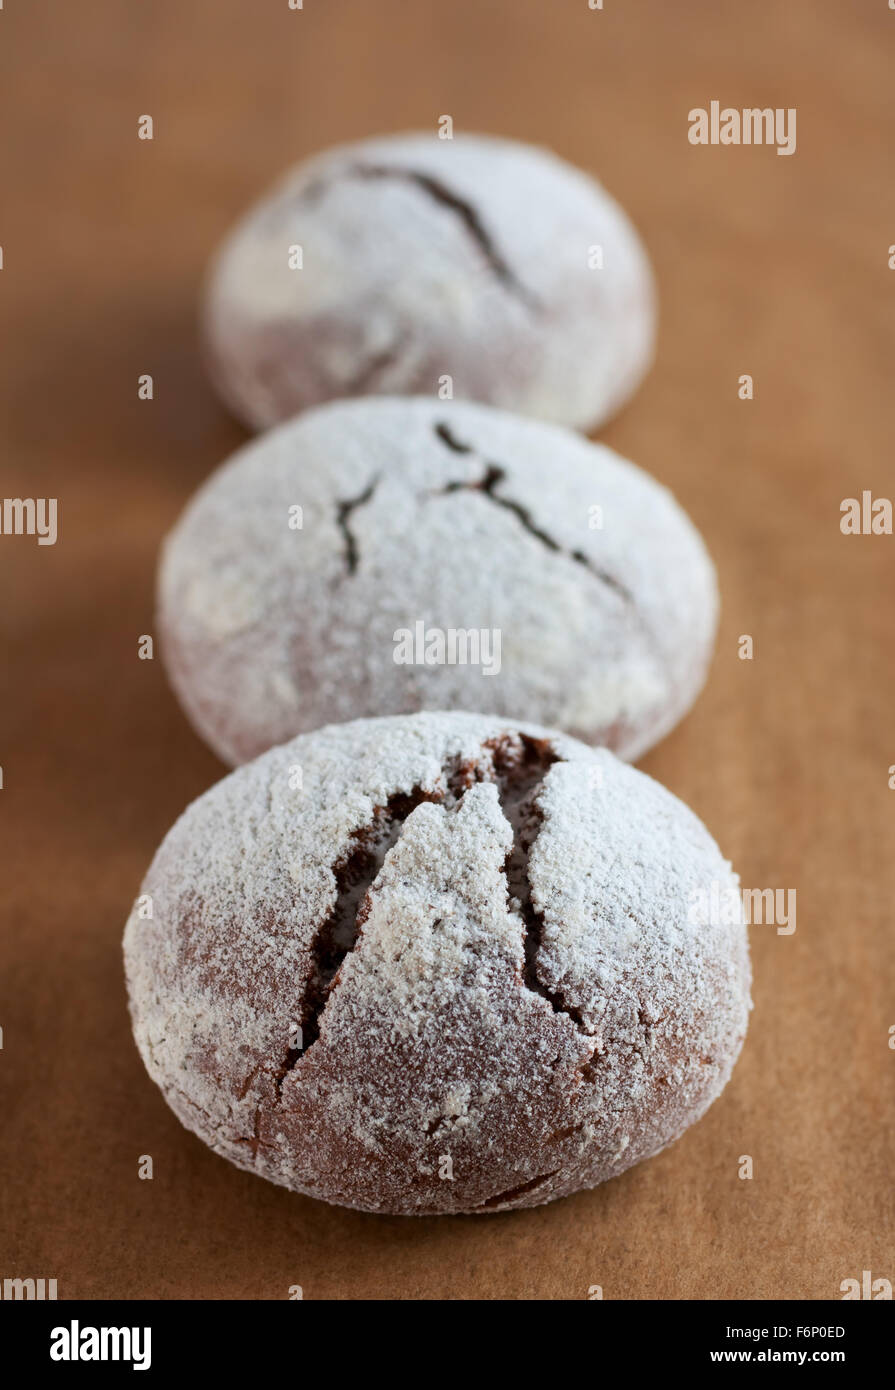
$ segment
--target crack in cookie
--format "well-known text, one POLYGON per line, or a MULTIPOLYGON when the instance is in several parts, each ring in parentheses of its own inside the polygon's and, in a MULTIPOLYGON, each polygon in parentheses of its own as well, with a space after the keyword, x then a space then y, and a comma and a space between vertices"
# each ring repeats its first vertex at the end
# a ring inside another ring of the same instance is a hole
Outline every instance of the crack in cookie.
POLYGON ((316 181, 305 188, 303 195, 306 203, 318 201, 331 185, 345 179, 402 181, 419 189, 437 204, 447 209, 459 219, 472 241, 477 247, 490 271, 509 293, 531 310, 540 310, 539 301, 519 278, 501 253, 474 205, 447 186, 442 180, 423 171, 398 165, 356 164, 337 172, 329 179, 316 181))
MULTIPOLYGON (((525 530, 551 552, 561 555, 584 567, 632 608, 636 606, 633 594, 618 579, 593 563, 584 552, 565 548, 535 522, 527 507, 495 490, 509 477, 507 468, 497 463, 485 461, 485 472, 480 479, 451 481, 442 488, 440 495, 450 495, 464 490, 485 495, 489 500, 513 514, 525 530)), ((459 440, 443 421, 434 427, 434 435, 455 453, 474 454, 478 452, 474 447, 459 440)))
POLYGON ((359 561, 359 553, 356 538, 349 524, 350 519, 355 510, 371 501, 379 481, 378 475, 372 479, 364 490, 354 498, 342 501, 337 504, 337 524, 343 536, 345 565, 346 573, 351 574, 356 572, 359 561))

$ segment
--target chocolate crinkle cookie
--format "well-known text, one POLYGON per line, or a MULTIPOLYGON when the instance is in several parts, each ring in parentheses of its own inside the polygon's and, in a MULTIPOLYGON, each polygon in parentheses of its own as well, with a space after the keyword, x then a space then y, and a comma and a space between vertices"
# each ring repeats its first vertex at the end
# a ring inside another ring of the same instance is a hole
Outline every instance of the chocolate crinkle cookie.
POLYGON ((632 394, 651 362, 655 324, 653 276, 639 238, 622 211, 595 180, 546 151, 503 139, 462 134, 444 141, 432 133, 379 137, 328 151, 297 167, 244 217, 225 242, 210 272, 203 318, 211 377, 229 406, 252 427, 263 428, 328 399, 360 395, 434 393, 447 382, 455 394, 579 428, 597 427, 632 394))
POLYGON ((165 543, 159 578, 159 626, 162 652, 174 688, 198 731, 227 762, 237 763, 327 722, 450 707, 527 718, 634 758, 668 732, 689 708, 703 684, 713 648, 718 606, 714 568, 697 531, 669 492, 632 463, 570 431, 470 402, 375 398, 320 406, 247 445, 201 487, 165 543))
POLYGON ((533 1206, 603 1182, 664 1148, 701 1116, 727 1083, 746 1031, 750 978, 745 931, 738 914, 712 915, 712 904, 737 899, 737 880, 698 818, 663 788, 611 755, 542 729, 464 713, 429 713, 328 726, 271 751, 227 777, 187 809, 160 847, 126 928, 125 955, 134 1031, 146 1067, 183 1123, 233 1163, 301 1193, 374 1213, 483 1213, 533 1206))

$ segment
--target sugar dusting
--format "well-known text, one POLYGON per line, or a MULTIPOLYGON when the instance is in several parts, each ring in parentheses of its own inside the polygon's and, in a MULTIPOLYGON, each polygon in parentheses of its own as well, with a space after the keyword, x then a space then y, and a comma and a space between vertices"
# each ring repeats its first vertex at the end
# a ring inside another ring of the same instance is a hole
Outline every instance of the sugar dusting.
POLYGON ((596 425, 634 391, 652 356, 656 307, 651 270, 636 232, 621 209, 595 180, 544 150, 511 141, 459 133, 450 141, 422 133, 376 138, 329 150, 295 169, 252 208, 224 242, 209 279, 205 318, 213 377, 233 408, 254 427, 264 428, 325 400, 353 395, 435 393, 444 374, 451 376, 456 394, 584 429, 596 425), (290 265, 289 249, 302 247, 302 269, 290 265), (602 265, 591 263, 595 246, 602 252, 602 265))
POLYGON ((715 634, 717 598, 713 567, 697 532, 668 491, 614 453, 566 431, 473 404, 422 399, 373 399, 327 406, 306 414, 240 451, 199 490, 166 542, 159 577, 159 623, 171 681, 199 731, 227 761, 238 762, 326 722, 428 709, 467 708, 512 718, 523 710, 531 719, 635 757, 675 724, 701 689, 715 634), (422 622, 427 628, 501 631, 501 670, 490 677, 473 664, 403 665, 395 663, 395 632, 422 622), (289 528, 290 508, 302 506, 302 529, 289 528), (603 526, 590 525, 595 505, 603 526))
POLYGON ((274 750, 232 774, 188 808, 164 841, 141 888, 152 897, 153 917, 130 916, 124 938, 134 1032, 147 1068, 184 1124, 231 1161, 296 1190, 367 1210, 412 1213, 497 1210, 536 1204, 602 1181, 667 1145, 702 1113, 725 1085, 745 1034, 750 979, 744 928, 695 916, 697 891, 738 882, 700 822, 667 791, 606 753, 538 728, 475 715, 431 713, 327 727, 274 750), (538 944, 526 960, 526 942, 537 919, 538 944))

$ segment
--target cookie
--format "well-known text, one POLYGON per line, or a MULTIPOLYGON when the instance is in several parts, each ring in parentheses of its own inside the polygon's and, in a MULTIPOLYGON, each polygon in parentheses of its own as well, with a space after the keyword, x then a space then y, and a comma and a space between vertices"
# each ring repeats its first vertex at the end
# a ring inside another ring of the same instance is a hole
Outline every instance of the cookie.
POLYGON ((264 428, 329 399, 372 394, 454 394, 578 428, 597 427, 634 392, 652 359, 656 312, 652 273, 640 241, 622 210, 592 178, 544 150, 502 139, 470 135, 442 141, 433 134, 409 134, 367 140, 328 151, 297 167, 246 215, 222 245, 208 277, 203 319, 210 374, 226 403, 251 427, 264 428))
POLYGON ((330 726, 271 751, 225 778, 185 811, 157 852, 125 931, 125 961, 135 1037, 147 1069, 184 1125, 230 1162, 301 1193, 367 1211, 409 1214, 484 1213, 534 1206, 608 1180, 665 1147, 702 1115, 726 1084, 746 1033, 750 972, 736 877, 700 821, 668 791, 611 755, 543 729, 466 713, 429 713, 330 726))
POLYGON ((668 492, 633 464, 569 431, 471 403, 369 398, 317 408, 248 445, 210 478, 193 499, 165 544, 159 579, 158 620, 162 650, 174 688, 198 731, 230 763, 245 761, 277 743, 328 722, 429 709, 463 708, 534 720, 633 758, 665 734, 689 708, 705 679, 718 615, 714 569, 696 530, 668 492))

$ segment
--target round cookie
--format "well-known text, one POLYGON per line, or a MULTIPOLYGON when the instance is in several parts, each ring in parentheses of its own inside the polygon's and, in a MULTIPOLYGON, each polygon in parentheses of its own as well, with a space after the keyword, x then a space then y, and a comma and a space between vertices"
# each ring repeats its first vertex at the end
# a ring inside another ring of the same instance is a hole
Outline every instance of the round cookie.
POLYGON ((582 429, 598 426, 634 392, 652 360, 656 301, 651 270, 638 236, 620 208, 593 179, 543 149, 492 137, 409 134, 371 139, 327 151, 297 167, 245 215, 223 244, 209 274, 203 316, 209 371, 224 400, 249 426, 261 429, 326 400, 370 394, 435 394, 450 381, 454 394, 582 429))
POLYGON ((170 831, 151 865, 136 906, 125 931, 125 962, 135 1036, 147 1069, 184 1125, 231 1162, 302 1193, 373 1212, 430 1214, 530 1207, 602 1182, 661 1150, 700 1117, 728 1080, 747 1028, 750 970, 736 877, 700 821, 663 787, 610 755, 545 730, 466 713, 428 713, 329 726, 279 747, 228 776, 193 804, 170 831))
POLYGON ((717 619, 716 577, 700 537, 667 490, 615 454, 566 430, 470 403, 372 398, 320 407, 248 444, 203 485, 166 541, 160 571, 158 621, 171 682, 197 729, 226 761, 243 762, 276 743, 332 720, 460 707, 533 720, 634 757, 665 734, 692 704, 706 676, 717 619))

